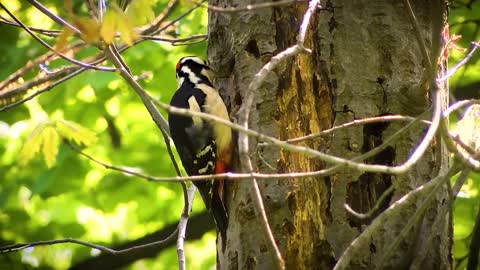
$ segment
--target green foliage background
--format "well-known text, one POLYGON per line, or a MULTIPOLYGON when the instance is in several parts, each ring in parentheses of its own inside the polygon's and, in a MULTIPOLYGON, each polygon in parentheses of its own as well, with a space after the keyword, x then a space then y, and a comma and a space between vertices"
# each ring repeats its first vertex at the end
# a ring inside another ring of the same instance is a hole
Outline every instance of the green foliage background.
MULTIPOLYGON (((183 206, 183 197, 180 185, 150 182, 108 170, 82 157, 60 142, 52 167, 48 167, 40 151, 27 164, 19 154, 30 133, 39 123, 56 120, 73 121, 97 134, 97 141, 83 150, 104 162, 133 169, 155 176, 175 176, 173 167, 167 154, 163 138, 138 97, 116 73, 88 71, 23 105, 0 114, 0 245, 72 237, 111 247, 143 236, 178 220, 183 206)), ((206 42, 185 46, 173 46, 166 42, 145 41, 126 51, 123 56, 135 76, 147 72, 152 75, 139 81, 149 93, 167 103, 176 87, 174 64, 181 57, 187 55, 206 56, 206 42)), ((20 252, 0 255, 0 269, 28 269, 35 266, 44 269, 64 269, 95 254, 92 249, 72 244, 62 244, 31 248, 20 252)), ((458 267, 464 268, 471 233, 479 207, 480 174, 472 174, 454 204, 454 255, 458 267)), ((0 24, 0 81, 32 59, 47 51, 21 29, 0 24)), ((479 23, 461 23, 473 19, 480 19, 480 5, 477 0, 470 6, 457 1, 450 13, 451 33, 464 35, 458 45, 468 48, 469 41, 479 40, 479 23)), ((188 241, 186 245, 187 265, 189 269, 209 269, 215 264, 215 235, 212 231, 198 241, 188 241)), ((451 81, 452 92, 457 96, 480 97, 480 88, 467 88, 480 82, 480 71, 477 54, 466 68, 462 68, 451 81)), ((10 0, 6 5, 27 25, 50 29, 58 29, 57 25, 23 0, 10 0)), ((207 13, 205 8, 199 8, 178 23, 171 35, 182 37, 207 33, 207 13)), ((176 249, 172 247, 155 258, 138 261, 128 269, 177 269, 176 249)), ((64 15, 64 0, 41 1, 58 14, 64 15)), ((169 17, 173 19, 195 5, 183 0, 169 17)), ((165 8, 167 1, 159 0, 152 5, 156 16, 165 8)), ((47 63, 49 70, 68 64, 61 59, 47 63)), ((204 211, 201 199, 196 198, 193 212, 204 211)), ((90 48, 77 52, 76 57, 90 55, 96 49, 90 48)), ((454 63, 462 57, 462 53, 453 51, 450 62, 454 63)), ((41 71, 37 69, 23 78, 27 80, 41 71)), ((74 1, 76 10, 82 11, 81 1, 74 1)), ((45 38, 51 44, 55 44, 53 38, 45 38)))
MULTIPOLYGON (((155 176, 176 176, 162 136, 138 97, 116 73, 87 71, 22 106, 0 113, 0 242, 2 246, 14 243, 72 237, 111 247, 117 244, 139 238, 179 219, 183 206, 183 194, 180 184, 150 182, 108 170, 80 156, 64 144, 60 144, 54 165, 48 169, 41 153, 37 153, 33 160, 21 167, 19 153, 23 144, 33 129, 46 119, 63 119, 77 123, 97 134, 97 141, 83 150, 98 159, 107 163, 125 167, 155 176)), ((139 82, 150 94, 167 103, 176 87, 175 64, 180 57, 187 55, 197 55, 205 57, 206 42, 187 46, 173 46, 168 43, 152 41, 145 41, 127 50, 123 55, 126 62, 136 76, 147 71, 151 75, 139 82)), ((96 253, 89 248, 70 244, 63 244, 32 248, 21 252, 0 255, 0 269, 9 269, 16 264, 20 270, 26 265, 39 266, 43 269, 63 269, 96 253)), ((48 51, 21 29, 0 24, 0 66, 0 81, 33 58, 48 51)), ((187 242, 185 249, 188 269, 205 269, 215 264, 215 236, 212 231, 199 241, 187 242)), ((25 1, 8 1, 7 6, 27 25, 50 29, 59 29, 54 23, 25 1)), ((174 35, 180 37, 206 33, 207 21, 207 9, 199 8, 178 23, 174 35)), ((176 250, 174 246, 154 259, 138 261, 130 269, 177 269, 176 250)), ((63 1, 41 1, 58 14, 64 15, 63 1)), ((181 2, 169 17, 175 18, 195 5, 188 2, 181 2)), ((155 14, 159 14, 165 7, 168 1, 157 1, 154 5, 155 14)), ((61 59, 47 64, 49 69, 68 64, 61 59)), ((195 199, 194 212, 204 211, 200 197, 195 199)), ((76 57, 92 54, 96 49, 91 48, 77 52, 76 57)), ((50 44, 54 44, 53 38, 45 38, 50 44)))

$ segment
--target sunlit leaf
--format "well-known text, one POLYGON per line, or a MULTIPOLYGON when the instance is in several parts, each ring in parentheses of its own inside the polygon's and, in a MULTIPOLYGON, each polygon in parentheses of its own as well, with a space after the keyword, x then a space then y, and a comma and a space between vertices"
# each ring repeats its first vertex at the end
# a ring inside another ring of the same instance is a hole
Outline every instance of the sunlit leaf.
POLYGON ((124 42, 129 46, 133 44, 133 40, 137 38, 138 34, 134 31, 134 28, 130 18, 124 14, 121 10, 117 9, 117 30, 120 34, 120 39, 124 42))
POLYGON ((100 26, 97 20, 89 17, 74 16, 74 23, 77 28, 81 31, 81 35, 80 35, 83 40, 88 43, 95 43, 99 41, 100 39, 100 26))
POLYGON ((135 26, 141 25, 148 22, 152 21, 154 17, 154 13, 152 9, 153 7, 154 2, 149 0, 133 0, 130 4, 127 10, 126 14, 129 19, 133 24, 135 26))
POLYGON ((61 51, 62 51, 67 47, 68 43, 68 39, 73 33, 71 29, 67 27, 64 27, 61 33, 56 40, 55 47, 56 50, 61 51))
POLYGON ((57 129, 61 136, 67 139, 67 140, 71 140, 78 144, 82 144, 87 146, 91 145, 95 143, 97 139, 96 134, 88 129, 74 122, 69 121, 65 120, 60 120, 56 122, 57 129))
POLYGON ((44 129, 46 125, 46 123, 39 123, 25 141, 19 153, 18 157, 20 164, 20 165, 24 166, 25 165, 39 152, 41 145, 43 137, 42 136, 42 132, 44 129))
POLYGON ((107 44, 111 44, 113 41, 115 37, 117 21, 118 19, 115 12, 113 10, 109 9, 105 14, 103 18, 103 19, 100 32, 101 36, 103 39, 107 44))
POLYGON ((73 16, 73 0, 64 0, 64 8, 66 12, 69 16, 73 16))
POLYGON ((43 146, 42 150, 47 167, 51 168, 53 165, 58 152, 59 142, 59 137, 57 132, 53 126, 46 126, 42 133, 43 139, 43 146))

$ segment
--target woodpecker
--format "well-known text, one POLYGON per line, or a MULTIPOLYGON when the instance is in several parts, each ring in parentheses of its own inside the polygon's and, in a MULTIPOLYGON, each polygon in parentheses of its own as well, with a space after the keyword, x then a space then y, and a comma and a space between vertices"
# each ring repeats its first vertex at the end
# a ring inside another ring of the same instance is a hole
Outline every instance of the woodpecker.
MULTIPOLYGON (((231 164, 233 148, 231 128, 226 125, 200 118, 169 113, 168 118, 171 136, 184 167, 188 175, 201 175, 218 174, 227 172, 231 164)), ((193 112, 204 112, 229 121, 228 112, 222 98, 212 84, 213 71, 209 68, 207 62, 197 57, 190 56, 181 58, 176 65, 176 76, 178 87, 170 102, 170 106, 187 109, 193 112)), ((205 204, 212 214, 224 243, 226 239, 226 231, 228 224, 228 216, 224 201, 224 179, 215 180, 195 181, 193 182, 198 189, 205 204)))

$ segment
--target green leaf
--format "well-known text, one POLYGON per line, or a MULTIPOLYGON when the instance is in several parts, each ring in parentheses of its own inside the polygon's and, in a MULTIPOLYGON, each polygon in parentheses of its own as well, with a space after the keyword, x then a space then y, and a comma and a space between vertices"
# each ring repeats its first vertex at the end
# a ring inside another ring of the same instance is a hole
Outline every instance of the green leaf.
POLYGON ((43 131, 46 126, 46 123, 39 123, 25 141, 24 144, 21 149, 18 156, 19 162, 21 166, 25 166, 37 153, 40 149, 43 137, 41 136, 43 131))
POLYGON ((130 46, 133 44, 133 40, 137 38, 138 34, 134 31, 134 29, 131 18, 130 18, 124 13, 120 10, 117 9, 117 29, 120 33, 120 39, 128 45, 130 46))
POLYGON ((42 133, 43 137, 43 146, 42 150, 44 157, 45 162, 48 168, 51 168, 53 165, 58 152, 59 141, 59 137, 57 132, 54 127, 50 126, 46 126, 42 133))
POLYGON ((127 17, 132 21, 134 26, 143 25, 141 24, 147 23, 152 21, 154 17, 154 13, 152 9, 154 2, 149 0, 133 0, 130 4, 126 13, 127 17))

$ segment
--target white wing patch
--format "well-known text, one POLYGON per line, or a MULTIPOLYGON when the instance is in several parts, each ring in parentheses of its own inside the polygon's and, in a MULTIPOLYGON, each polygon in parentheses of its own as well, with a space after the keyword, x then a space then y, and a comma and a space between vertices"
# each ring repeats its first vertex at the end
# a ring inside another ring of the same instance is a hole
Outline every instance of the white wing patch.
MULTIPOLYGON (((215 89, 207 85, 203 84, 196 85, 196 87, 201 89, 206 95, 206 99, 203 106, 205 112, 216 116, 229 121, 228 113, 224 103, 222 99, 218 93, 215 89)), ((232 140, 232 135, 231 128, 223 124, 220 123, 216 123, 213 125, 214 129, 214 138, 216 142, 217 148, 217 154, 222 152, 228 148, 230 143, 232 140)))
MULTIPOLYGON (((197 153, 196 156, 198 158, 200 158, 209 152, 212 151, 212 147, 211 145, 207 145, 204 149, 197 153)), ((213 157, 215 157, 215 153, 212 153, 213 157)))
POLYGON ((198 170, 198 171, 200 174, 204 174, 208 171, 208 167, 212 167, 210 168, 214 169, 214 163, 211 161, 209 161, 205 167, 198 170))
MULTIPOLYGON (((199 105, 194 96, 192 96, 188 99, 189 109, 190 110, 196 112, 201 112, 200 106, 199 105)), ((199 117, 197 116, 193 116, 192 118, 194 126, 199 127, 197 128, 202 128, 203 124, 203 120, 199 117)))

